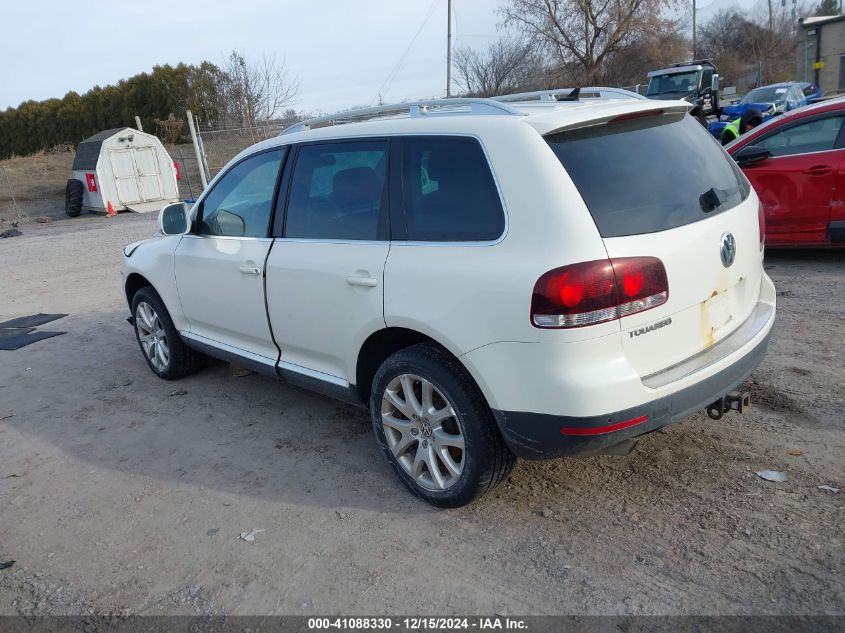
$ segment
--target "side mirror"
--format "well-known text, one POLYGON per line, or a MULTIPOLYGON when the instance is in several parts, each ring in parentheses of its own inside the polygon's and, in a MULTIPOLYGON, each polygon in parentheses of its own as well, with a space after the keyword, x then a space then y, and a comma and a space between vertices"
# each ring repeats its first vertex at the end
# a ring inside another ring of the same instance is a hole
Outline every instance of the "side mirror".
POLYGON ((768 158, 772 155, 770 150, 756 145, 747 145, 736 152, 733 156, 734 159, 740 167, 750 166, 768 158))
POLYGON ((719 88, 719 80, 720 78, 718 74, 714 73, 711 80, 711 89, 714 93, 718 92, 719 88))
POLYGON ((187 233, 191 226, 190 213, 186 203, 180 202, 165 206, 159 213, 158 221, 160 231, 165 235, 179 235, 187 233))

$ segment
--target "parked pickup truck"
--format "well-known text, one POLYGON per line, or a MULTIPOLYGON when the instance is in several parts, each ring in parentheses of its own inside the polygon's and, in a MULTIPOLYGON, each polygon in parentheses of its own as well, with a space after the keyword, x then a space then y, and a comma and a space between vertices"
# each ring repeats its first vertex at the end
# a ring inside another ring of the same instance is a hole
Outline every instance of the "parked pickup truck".
MULTIPOLYGON (((138 343, 149 368, 163 379, 176 379, 199 369, 208 354, 368 408, 377 442, 401 481, 414 493, 433 504, 452 507, 469 503, 507 478, 518 456, 533 459, 631 450, 637 438, 705 408, 713 419, 748 406, 748 397, 734 390, 762 360, 775 316, 775 289, 763 269, 763 223, 758 198, 736 165, 689 113, 687 101, 624 100, 580 102, 575 99, 507 103, 488 99, 433 100, 343 113, 302 123, 241 153, 220 172, 190 211, 180 203, 161 210, 158 237, 124 248, 123 283, 138 343)), ((301 420, 303 434, 319 420, 301 420)))

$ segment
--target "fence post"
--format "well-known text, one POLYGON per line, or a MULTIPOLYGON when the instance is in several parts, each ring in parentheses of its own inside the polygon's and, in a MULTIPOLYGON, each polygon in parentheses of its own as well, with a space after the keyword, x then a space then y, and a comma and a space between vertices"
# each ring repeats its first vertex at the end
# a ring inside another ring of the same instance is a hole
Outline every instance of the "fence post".
POLYGON ((210 181, 212 177, 210 171, 208 164, 208 159, 199 125, 199 121, 198 117, 194 116, 197 132, 197 136, 200 150, 202 158, 202 163, 206 177, 207 181, 210 181))
POLYGON ((195 199, 192 189, 192 186, 185 161, 183 151, 180 146, 179 151, 180 160, 185 174, 186 181, 189 189, 189 193, 191 200, 195 199))
POLYGON ((207 178, 204 169, 201 152, 194 123, 192 112, 190 110, 186 110, 188 122, 196 157, 198 164, 201 182, 203 186, 203 189, 207 188, 208 184, 207 178))
POLYGON ((0 169, 2 169, 3 173, 13 204, 18 221, 22 218, 19 207, 18 207, 10 181, 8 175, 4 166, 0 165, 0 169))

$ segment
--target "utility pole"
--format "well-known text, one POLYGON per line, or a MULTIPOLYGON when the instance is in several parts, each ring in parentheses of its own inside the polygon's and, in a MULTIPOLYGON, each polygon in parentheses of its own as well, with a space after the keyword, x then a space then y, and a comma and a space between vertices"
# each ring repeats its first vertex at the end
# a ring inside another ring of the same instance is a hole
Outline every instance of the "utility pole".
POLYGON ((696 58, 696 0, 692 0, 692 55, 694 61, 696 58))
POLYGON ((446 79, 447 83, 446 88, 446 97, 451 98, 451 53, 452 55, 451 44, 452 34, 451 30, 452 22, 451 18, 452 10, 452 0, 447 0, 447 68, 446 79))

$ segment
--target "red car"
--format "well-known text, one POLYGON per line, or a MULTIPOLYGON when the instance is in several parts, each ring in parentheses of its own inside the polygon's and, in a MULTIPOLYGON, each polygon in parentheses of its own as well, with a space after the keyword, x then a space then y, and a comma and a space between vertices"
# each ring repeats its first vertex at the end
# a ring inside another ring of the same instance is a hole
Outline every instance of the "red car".
POLYGON ((745 134, 725 148, 739 165, 757 192, 764 209, 766 225, 766 244, 770 246, 808 246, 845 247, 845 98, 838 98, 801 108, 774 118, 745 134))

